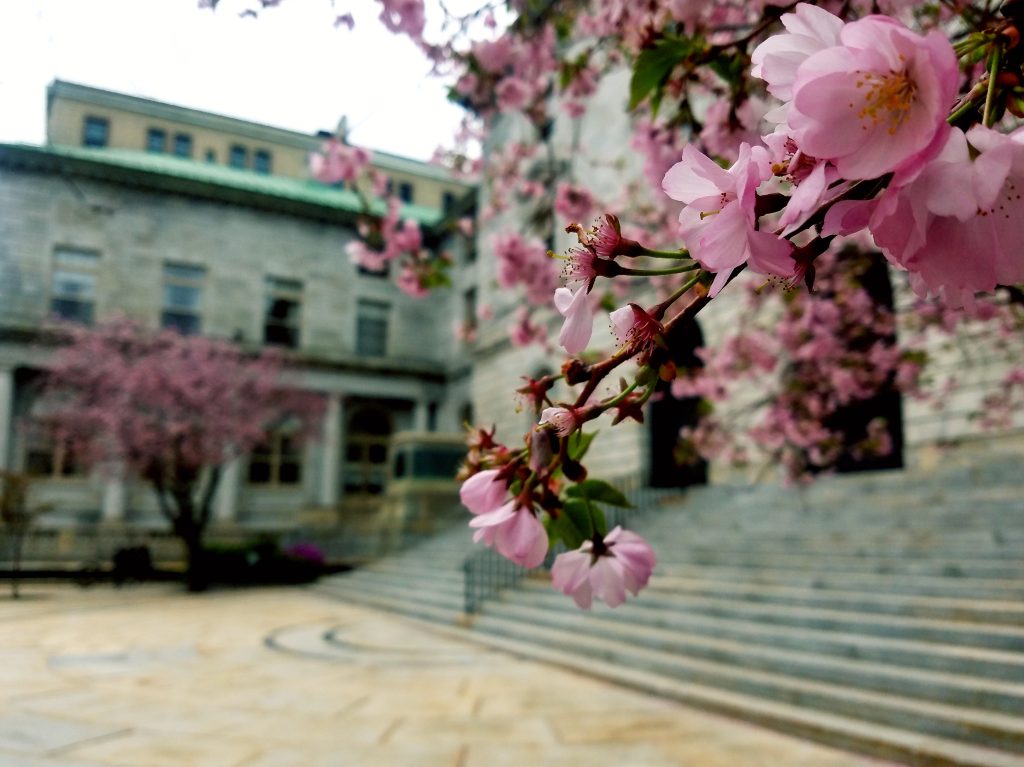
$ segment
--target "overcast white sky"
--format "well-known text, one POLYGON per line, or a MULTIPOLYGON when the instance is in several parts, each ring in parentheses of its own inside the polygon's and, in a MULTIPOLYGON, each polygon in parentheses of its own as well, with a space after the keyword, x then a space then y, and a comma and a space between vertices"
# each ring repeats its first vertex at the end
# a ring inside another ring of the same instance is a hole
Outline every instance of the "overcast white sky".
POLYGON ((329 0, 285 0, 280 7, 263 12, 258 19, 238 17, 245 0, 223 0, 216 12, 198 10, 196 0, 0 0, 0 142, 44 143, 45 87, 54 77, 310 133, 322 129, 333 130, 342 114, 348 115, 353 143, 416 158, 428 159, 437 145, 449 143, 462 112, 445 100, 445 85, 428 75, 429 65, 409 40, 390 34, 377 20, 378 6, 370 0, 338 0, 334 9, 329 0), (350 10, 356 19, 355 31, 332 26, 337 13, 350 10))

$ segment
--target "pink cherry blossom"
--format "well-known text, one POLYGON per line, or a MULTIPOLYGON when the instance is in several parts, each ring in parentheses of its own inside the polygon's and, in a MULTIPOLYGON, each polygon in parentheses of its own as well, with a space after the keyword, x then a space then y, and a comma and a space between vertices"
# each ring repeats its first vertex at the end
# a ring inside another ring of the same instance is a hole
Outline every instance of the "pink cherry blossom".
POLYGON ((570 408, 560 407, 548 407, 543 410, 539 421, 539 425, 550 425, 557 435, 563 437, 567 436, 580 426, 580 420, 575 410, 570 408))
POLYGON ((529 105, 533 94, 528 84, 522 79, 515 77, 507 77, 500 82, 496 89, 496 94, 500 112, 514 112, 522 109, 529 105))
POLYGON ((589 285, 599 275, 595 268, 597 259, 596 255, 590 248, 570 248, 567 254, 562 272, 562 276, 566 283, 570 284, 582 282, 589 285))
POLYGON ((625 601, 627 591, 636 596, 648 582, 656 562, 656 556, 651 546, 641 536, 617 526, 603 539, 600 554, 596 551, 594 541, 585 541, 578 550, 561 554, 556 558, 551 570, 553 587, 571 596, 579 607, 589 610, 595 597, 614 608, 625 601))
POLYGON ((574 293, 568 288, 559 288, 554 293, 554 302, 557 309, 566 318, 559 334, 559 344, 570 354, 577 354, 585 349, 591 338, 593 326, 593 312, 588 299, 586 287, 581 287, 574 293))
POLYGON ((521 284, 524 288, 528 302, 535 305, 546 304, 557 284, 557 276, 554 259, 550 258, 543 242, 535 237, 526 239, 517 233, 509 232, 495 235, 491 240, 494 255, 497 261, 497 282, 503 288, 510 288, 521 284))
POLYGON ((413 264, 407 264, 402 267, 396 280, 397 287, 404 293, 414 298, 422 298, 429 294, 429 290, 423 284, 420 274, 413 264))
POLYGON ((350 183, 356 180, 359 175, 371 162, 372 156, 370 152, 360 147, 356 147, 343 143, 335 137, 326 141, 319 152, 310 155, 309 160, 310 171, 317 180, 327 184, 350 183))
POLYGON ((599 218, 590 234, 589 244, 597 256, 603 258, 613 258, 639 248, 639 244, 634 240, 628 240, 622 237, 620 222, 617 217, 611 214, 605 214, 599 218))
POLYGON ((392 32, 407 34, 415 40, 421 38, 425 25, 425 13, 423 0, 378 0, 382 7, 379 19, 392 32))
POLYGON ((590 216, 594 206, 593 198, 588 190, 584 187, 562 182, 557 187, 554 205, 554 210, 568 222, 582 222, 590 216))
POLYGON ((635 303, 631 303, 610 313, 610 318, 613 332, 619 344, 624 345, 635 342, 644 347, 650 347, 664 330, 660 322, 635 303))
POLYGON ((717 274, 709 292, 713 298, 726 283, 735 268, 746 262, 755 271, 790 278, 796 265, 790 257, 793 245, 774 234, 757 229, 756 188, 772 173, 768 153, 763 147, 740 146, 738 161, 727 171, 691 145, 684 147, 683 159, 669 170, 663 181, 663 189, 668 196, 687 205, 679 215, 682 236, 692 256, 706 269, 717 274))
POLYGON ((953 305, 961 305, 977 292, 993 290, 998 284, 1016 284, 1024 280, 1024 131, 1019 130, 1010 136, 977 125, 966 134, 958 129, 952 130, 940 155, 911 183, 898 189, 890 189, 877 205, 869 227, 876 242, 890 260, 911 272, 913 285, 920 292, 942 293, 953 305))
POLYGON ((476 515, 487 513, 495 510, 502 505, 507 493, 507 484, 500 476, 500 469, 489 469, 478 472, 464 481, 460 488, 460 499, 462 503, 472 513, 476 515))
POLYGON ((795 12, 782 15, 781 20, 788 32, 770 37, 758 46, 751 55, 751 74, 766 81, 768 92, 783 101, 788 101, 792 98, 798 67, 812 54, 837 45, 844 22, 832 14, 812 4, 801 3, 796 6, 795 12))
POLYGON ((476 528, 474 542, 482 541, 516 564, 527 569, 539 566, 543 561, 548 551, 548 535, 543 525, 531 509, 520 505, 514 499, 494 510, 479 514, 470 521, 470 527, 476 528))
POLYGON ((872 16, 846 25, 840 32, 840 44, 812 54, 799 67, 792 88, 793 97, 787 119, 793 136, 801 150, 817 158, 832 161, 844 179, 870 179, 893 171, 910 177, 943 147, 949 128, 945 118, 955 99, 960 77, 957 58, 945 34, 936 31, 923 38, 890 17, 872 16))
POLYGON ((524 347, 534 343, 546 343, 547 329, 545 325, 533 321, 529 307, 521 306, 516 309, 514 322, 508 329, 509 337, 512 344, 518 347, 524 347))

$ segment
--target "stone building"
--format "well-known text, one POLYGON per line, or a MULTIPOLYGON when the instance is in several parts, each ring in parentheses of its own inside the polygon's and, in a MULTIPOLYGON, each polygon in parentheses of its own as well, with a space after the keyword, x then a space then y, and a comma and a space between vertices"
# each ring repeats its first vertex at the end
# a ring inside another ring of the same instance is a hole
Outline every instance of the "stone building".
MULTIPOLYGON (((951 450, 960 450, 967 460, 976 460, 978 452, 1024 449, 1024 430, 1017 422, 998 429, 983 428, 977 416, 987 395, 998 390, 1006 373, 1020 361, 1008 357, 982 324, 967 324, 954 336, 931 335, 927 347, 930 380, 957 379, 955 390, 939 399, 941 407, 909 397, 873 404, 855 416, 865 423, 877 414, 889 419, 900 436, 890 467, 931 468, 949 459, 951 450)), ((514 406, 512 392, 522 376, 556 372, 564 356, 556 345, 554 354, 536 345, 517 347, 509 343, 508 332, 521 297, 498 286, 493 234, 527 229, 523 222, 533 218, 530 208, 513 205, 479 225, 479 300, 492 318, 481 324, 473 354, 473 399, 480 424, 496 424, 499 438, 514 445, 530 424, 530 417, 514 406)), ((630 149, 632 123, 622 104, 629 87, 629 71, 621 71, 606 77, 581 118, 556 117, 552 129, 550 154, 541 151, 531 172, 542 172, 541 165, 553 156, 559 179, 579 179, 601 199, 618 200, 631 181, 643 179, 643 157, 630 149)), ((593 429, 602 431, 588 454, 588 466, 595 475, 623 482, 675 486, 697 482, 745 482, 779 477, 774 470, 754 461, 746 470, 714 463, 691 475, 662 460, 670 452, 682 425, 692 424, 693 410, 665 392, 648 405, 644 425, 629 420, 611 429, 608 418, 595 422, 593 429)), ((743 303, 732 286, 696 318, 695 343, 712 346, 721 342, 742 319, 743 303)), ((492 131, 485 156, 513 143, 528 144, 536 141, 535 132, 520 115, 504 115, 492 131)), ((906 272, 882 268, 880 289, 892 299, 901 333, 907 316, 899 312, 913 300, 906 272)), ((718 416, 750 423, 758 415, 756 391, 743 391, 718 416)), ((614 345, 605 313, 596 313, 591 348, 609 350, 614 345)), ((549 247, 564 254, 576 240, 562 231, 566 221, 551 221, 549 247)), ((556 334, 562 320, 550 308, 539 312, 556 334)), ((480 210, 490 207, 489 191, 485 186, 480 193, 480 210)), ((760 280, 756 275, 745 274, 741 281, 760 280)))
POLYGON ((394 435, 432 433, 450 458, 469 407, 466 351, 451 333, 474 279, 466 240, 451 233, 442 207, 472 196, 473 188, 431 165, 379 154, 374 164, 412 193, 401 214, 420 223, 429 246, 451 251, 455 286, 424 300, 406 296, 388 278, 359 270, 344 253, 361 209, 356 193, 310 180, 303 174, 307 154, 321 144, 318 138, 58 81, 50 91, 47 146, 0 145, 0 467, 34 473, 35 501, 53 508, 40 525, 83 533, 102 525, 109 541, 130 530, 162 530, 165 526, 146 487, 85 473, 62 455, 59 446, 30 435, 17 424, 31 412, 33 385, 49 353, 38 332, 54 317, 91 324, 121 314, 148 325, 236 340, 246 346, 275 345, 291 350, 293 383, 325 394, 327 402, 321 440, 299 449, 283 436, 226 468, 216 502, 214 533, 237 535, 343 523, 338 535, 381 528, 382 496, 389 474, 389 449, 394 435))

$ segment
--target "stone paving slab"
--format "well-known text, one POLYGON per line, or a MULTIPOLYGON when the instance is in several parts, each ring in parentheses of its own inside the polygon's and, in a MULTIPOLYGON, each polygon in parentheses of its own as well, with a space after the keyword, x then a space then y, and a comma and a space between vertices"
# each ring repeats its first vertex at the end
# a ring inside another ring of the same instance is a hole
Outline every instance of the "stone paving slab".
POLYGON ((29 585, 36 598, 22 602, 0 601, 0 766, 5 767, 403 767, 605 767, 868 767, 879 763, 694 710, 669 701, 498 652, 374 611, 348 606, 302 589, 272 589, 188 595, 163 586, 110 589, 29 585))

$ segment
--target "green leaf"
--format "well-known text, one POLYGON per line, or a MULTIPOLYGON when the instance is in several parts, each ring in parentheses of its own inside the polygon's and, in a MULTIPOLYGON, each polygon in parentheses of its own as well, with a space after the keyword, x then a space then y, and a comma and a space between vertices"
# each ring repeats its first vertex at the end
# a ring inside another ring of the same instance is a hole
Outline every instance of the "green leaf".
POLYGON ((587 502, 579 499, 567 501, 556 517, 552 519, 552 529, 570 550, 578 548, 585 540, 589 540, 593 535, 593 528, 587 502))
POLYGON ((633 110, 646 98, 650 96, 652 113, 656 114, 660 103, 662 89, 675 67, 693 53, 694 45, 691 40, 684 38, 663 38, 655 43, 652 47, 644 49, 637 58, 630 85, 629 109, 633 110))
POLYGON ((708 66, 723 80, 730 85, 734 85, 741 82, 745 67, 744 60, 735 55, 722 55, 708 62, 708 66))
POLYGON ((574 525, 580 532, 584 540, 589 539, 593 536, 594 532, 590 505, 586 500, 580 499, 570 499, 564 504, 563 509, 565 513, 572 521, 574 525))
POLYGON ((594 432, 589 434, 585 434, 581 431, 577 431, 569 436, 568 452, 569 457, 574 461, 578 462, 582 460, 598 432, 594 432))
POLYGON ((603 539, 608 534, 608 525, 603 511, 598 506, 591 504, 589 505, 596 535, 603 539))
POLYGON ((567 489, 565 494, 574 498, 581 498, 620 507, 631 508, 632 506, 626 497, 617 489, 607 482, 599 479, 587 479, 567 489))

